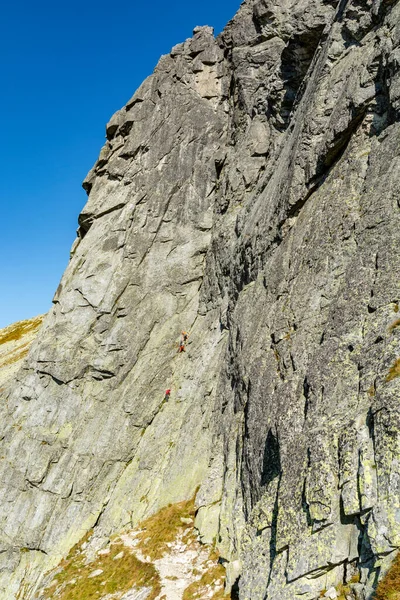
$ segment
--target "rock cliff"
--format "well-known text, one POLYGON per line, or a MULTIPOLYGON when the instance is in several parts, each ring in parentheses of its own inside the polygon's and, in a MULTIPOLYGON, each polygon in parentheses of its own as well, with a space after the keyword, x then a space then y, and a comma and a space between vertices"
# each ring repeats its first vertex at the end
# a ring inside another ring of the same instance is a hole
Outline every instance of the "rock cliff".
MULTIPOLYGON (((19 373, 1 393, 0 597, 6 600, 47 598, 48 574, 90 530, 89 555, 164 508, 194 498, 195 524, 201 543, 215 544, 226 573, 226 588, 244 600, 313 600, 326 593, 367 600, 400 546, 400 409, 399 233, 400 229, 400 4, 389 0, 246 0, 218 38, 208 26, 195 28, 193 38, 173 48, 125 106, 107 124, 107 141, 84 184, 89 199, 79 219, 78 236, 50 311, 19 373), (190 335, 179 353, 182 331, 190 335)), ((140 588, 137 598, 153 597, 147 587, 140 588)))

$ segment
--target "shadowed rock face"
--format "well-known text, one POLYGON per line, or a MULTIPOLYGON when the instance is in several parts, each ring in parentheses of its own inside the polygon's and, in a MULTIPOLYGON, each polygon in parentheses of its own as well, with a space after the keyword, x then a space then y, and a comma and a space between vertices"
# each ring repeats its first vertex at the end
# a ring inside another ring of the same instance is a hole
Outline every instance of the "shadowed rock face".
POLYGON ((400 7, 395 1, 248 0, 216 40, 210 28, 196 28, 192 39, 175 47, 107 127, 107 142, 84 184, 90 198, 79 219, 79 234, 50 312, 19 374, 2 394, 0 519, 1 549, 0 596, 8 600, 39 598, 44 575, 92 526, 99 540, 136 523, 165 505, 192 497, 198 487, 196 524, 204 542, 216 540, 227 571, 228 587, 239 581, 240 599, 314 600, 322 590, 350 580, 355 598, 369 598, 380 575, 386 570, 400 544, 399 322, 400 74, 400 7), (177 353, 182 329, 190 333, 185 352, 177 353))

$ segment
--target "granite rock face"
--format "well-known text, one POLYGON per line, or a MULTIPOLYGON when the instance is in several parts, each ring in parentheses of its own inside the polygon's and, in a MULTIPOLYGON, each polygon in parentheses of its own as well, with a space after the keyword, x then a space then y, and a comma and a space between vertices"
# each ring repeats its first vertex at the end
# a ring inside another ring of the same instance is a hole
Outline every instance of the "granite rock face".
POLYGON ((400 4, 383 0, 247 0, 216 40, 210 27, 195 28, 193 38, 173 48, 127 104, 107 124, 107 142, 84 184, 90 198, 79 219, 78 237, 48 316, 16 378, 1 394, 0 596, 7 600, 40 598, 43 577, 91 527, 99 540, 133 525, 167 504, 196 496, 198 534, 208 544, 215 538, 226 568, 228 588, 237 586, 242 600, 314 600, 325 590, 349 582, 353 598, 367 599, 400 546, 399 348, 400 70, 400 4), (184 352, 178 352, 181 330, 190 333, 184 352))

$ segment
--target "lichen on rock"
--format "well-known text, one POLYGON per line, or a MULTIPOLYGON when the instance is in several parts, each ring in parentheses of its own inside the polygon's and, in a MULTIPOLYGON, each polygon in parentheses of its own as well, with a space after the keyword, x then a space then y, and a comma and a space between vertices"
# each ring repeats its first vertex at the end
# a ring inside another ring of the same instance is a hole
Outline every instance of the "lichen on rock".
MULTIPOLYGON (((161 510, 194 497, 195 522, 200 542, 217 545, 217 579, 225 569, 225 592, 244 600, 315 600, 329 591, 369 600, 400 546, 399 347, 399 207, 400 173, 399 84, 400 6, 397 2, 345 0, 247 0, 217 39, 209 27, 196 28, 192 38, 174 47, 121 110, 108 122, 106 143, 84 183, 89 199, 79 218, 78 236, 50 311, 20 370, 1 392, 0 596, 6 600, 31 600, 43 593, 46 572, 53 570, 90 529, 102 541, 132 529, 161 510)), ((207 577, 192 593, 206 595, 207 577)))

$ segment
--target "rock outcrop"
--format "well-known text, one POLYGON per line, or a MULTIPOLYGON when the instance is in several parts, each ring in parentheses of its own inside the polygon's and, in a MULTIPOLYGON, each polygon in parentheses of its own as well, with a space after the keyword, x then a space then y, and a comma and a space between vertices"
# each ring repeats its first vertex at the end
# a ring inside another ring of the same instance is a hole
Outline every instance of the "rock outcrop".
POLYGON ((313 600, 346 584, 351 598, 368 599, 400 546, 399 341, 400 73, 400 4, 388 0, 247 0, 217 39, 209 27, 195 28, 193 37, 162 57, 155 71, 107 125, 107 141, 84 186, 90 198, 79 219, 78 236, 51 310, 17 377, 1 394, 1 407, 0 596, 6 600, 42 598, 46 575, 91 528, 94 548, 166 506, 196 497, 196 525, 202 543, 216 543, 226 573, 227 591, 238 588, 241 600, 313 600), (178 352, 182 329, 190 334, 183 352, 178 352))
POLYGON ((0 387, 15 376, 21 365, 21 362, 27 354, 30 346, 37 334, 43 321, 44 315, 40 316, 15 323, 0 330, 0 387))

